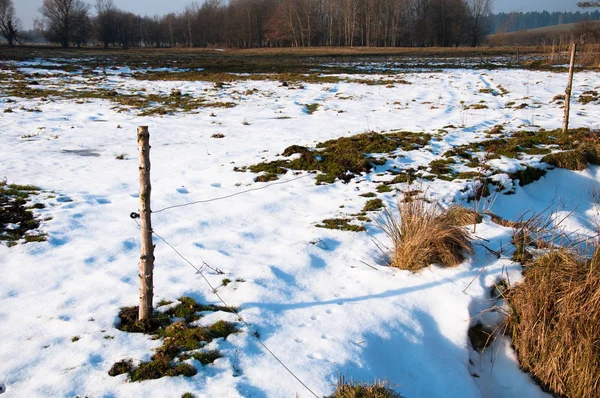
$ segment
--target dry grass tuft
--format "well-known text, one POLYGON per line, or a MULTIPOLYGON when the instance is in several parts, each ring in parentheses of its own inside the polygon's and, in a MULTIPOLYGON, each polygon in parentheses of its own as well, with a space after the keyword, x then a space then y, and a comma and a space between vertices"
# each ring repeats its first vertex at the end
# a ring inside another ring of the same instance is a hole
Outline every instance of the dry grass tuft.
POLYGON ((389 387, 389 383, 386 381, 380 381, 376 380, 373 384, 368 384, 360 382, 356 383, 351 381, 347 381, 343 376, 341 376, 334 394, 327 398, 402 398, 402 396, 389 387))
POLYGON ((507 325, 522 368, 530 373, 543 387, 548 389, 555 395, 567 397, 600 397, 600 251, 597 247, 591 261, 571 250, 563 249, 552 249, 532 262, 525 273, 524 281, 508 292, 507 298, 510 308, 507 325))
POLYGON ((445 211, 443 216, 449 224, 457 226, 464 226, 478 224, 483 221, 483 216, 477 212, 459 205, 452 205, 445 211))
POLYGON ((460 226, 477 218, 475 214, 470 214, 468 210, 462 210, 454 206, 444 210, 420 200, 412 200, 398 203, 397 214, 388 209, 383 212, 382 218, 379 222, 380 226, 392 241, 394 246, 392 254, 391 265, 402 269, 414 271, 427 267, 434 263, 450 267, 456 266, 464 261, 468 255, 472 253, 471 241, 468 231, 460 226))

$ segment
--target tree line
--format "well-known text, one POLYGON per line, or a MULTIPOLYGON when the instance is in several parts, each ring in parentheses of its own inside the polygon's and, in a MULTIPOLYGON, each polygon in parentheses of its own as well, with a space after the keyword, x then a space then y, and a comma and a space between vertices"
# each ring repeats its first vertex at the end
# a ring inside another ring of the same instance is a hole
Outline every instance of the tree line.
MULTIPOLYGON (((65 46, 90 44, 100 44, 106 47, 199 47, 222 46, 242 48, 266 47, 355 46, 442 46, 479 45, 487 32, 492 0, 223 0, 207 0, 191 3, 182 11, 159 16, 143 16, 119 9, 111 0, 97 0, 93 6, 81 0, 44 0, 40 12, 43 17, 35 22, 36 28, 47 40, 65 46)), ((2 4, 12 7, 12 0, 0 0, 0 27, 2 22, 2 4)), ((15 42, 8 39, 10 45, 15 42)))
POLYGON ((545 11, 541 12, 513 13, 500 13, 490 15, 489 22, 489 33, 506 33, 564 24, 576 23, 584 21, 596 21, 600 20, 600 11, 596 10, 592 12, 549 12, 545 11))

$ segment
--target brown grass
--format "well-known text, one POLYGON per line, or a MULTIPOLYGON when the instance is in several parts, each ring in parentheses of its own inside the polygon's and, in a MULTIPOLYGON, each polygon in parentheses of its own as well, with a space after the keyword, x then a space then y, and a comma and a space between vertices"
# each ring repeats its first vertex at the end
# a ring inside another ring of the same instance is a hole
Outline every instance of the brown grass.
POLYGON ((483 216, 475 211, 464 207, 459 205, 452 205, 445 211, 443 216, 448 224, 459 226, 464 226, 478 224, 483 221, 483 216))
POLYGON ((436 206, 432 206, 420 200, 412 200, 398 203, 397 214, 386 208, 379 225, 394 243, 391 265, 402 269, 414 271, 427 267, 434 263, 449 267, 456 266, 464 261, 468 255, 472 254, 471 240, 468 231, 460 226, 473 220, 477 220, 475 216, 454 206, 444 210, 436 206))
POLYGON ((370 384, 359 382, 348 381, 342 376, 341 376, 334 394, 327 398, 402 398, 402 396, 389 387, 389 383, 386 381, 381 381, 377 380, 370 384))
POLYGON ((600 398, 600 251, 596 247, 593 259, 589 260, 574 251, 565 249, 552 249, 546 254, 534 260, 526 270, 523 282, 508 292, 507 298, 510 308, 507 325, 522 368, 530 373, 542 386, 558 396, 600 398))

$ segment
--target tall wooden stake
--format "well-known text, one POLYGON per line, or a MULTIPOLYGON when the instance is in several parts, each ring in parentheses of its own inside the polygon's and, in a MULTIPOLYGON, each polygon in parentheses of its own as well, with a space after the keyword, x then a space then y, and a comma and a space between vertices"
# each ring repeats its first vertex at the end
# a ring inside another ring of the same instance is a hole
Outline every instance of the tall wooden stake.
POLYGON ((148 319, 152 315, 153 307, 153 281, 154 247, 152 241, 151 209, 150 204, 151 189, 150 174, 150 158, 149 131, 147 126, 139 126, 137 132, 139 159, 139 174, 140 188, 139 192, 140 204, 141 245, 139 268, 140 292, 140 300, 138 318, 140 320, 148 319))
POLYGON ((572 86, 574 72, 574 68, 576 52, 576 44, 577 43, 573 42, 571 48, 571 55, 570 62, 568 83, 565 94, 564 120, 563 125, 563 132, 565 135, 568 131, 569 120, 570 110, 570 102, 571 98, 572 86))

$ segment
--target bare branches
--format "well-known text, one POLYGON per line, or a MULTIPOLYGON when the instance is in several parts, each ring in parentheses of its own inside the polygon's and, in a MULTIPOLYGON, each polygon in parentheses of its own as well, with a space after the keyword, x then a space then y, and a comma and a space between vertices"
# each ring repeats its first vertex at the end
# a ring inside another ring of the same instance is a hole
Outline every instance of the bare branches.
POLYGON ((79 46, 86 42, 90 34, 91 28, 91 24, 88 14, 89 6, 81 0, 44 0, 40 11, 46 20, 46 24, 47 28, 45 32, 46 37, 51 41, 57 41, 64 47, 68 47, 71 42, 79 46))
POLYGON ((0 33, 7 41, 11 48, 18 39, 18 32, 20 28, 20 22, 15 16, 15 10, 13 5, 12 0, 0 0, 0 33))

